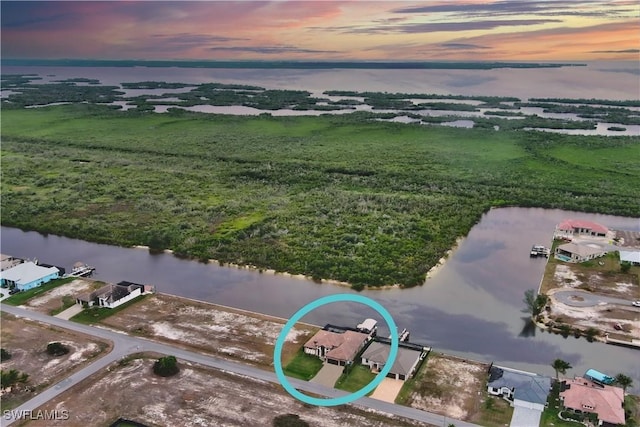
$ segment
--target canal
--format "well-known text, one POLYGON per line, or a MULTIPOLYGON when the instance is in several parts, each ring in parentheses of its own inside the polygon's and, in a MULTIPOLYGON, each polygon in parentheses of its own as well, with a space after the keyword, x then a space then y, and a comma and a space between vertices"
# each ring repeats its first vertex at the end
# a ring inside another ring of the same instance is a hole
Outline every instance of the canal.
MULTIPOLYGON (((537 289, 545 266, 546 259, 528 257, 532 244, 550 245, 555 224, 566 218, 577 218, 596 221, 615 229, 640 230, 640 219, 535 208, 502 208, 489 211, 461 242, 441 268, 421 286, 416 288, 366 291, 360 293, 378 301, 390 312, 399 328, 407 328, 411 334, 411 341, 427 344, 438 350, 470 358, 553 375, 550 364, 556 357, 569 361, 574 367, 568 374, 583 374, 586 369, 594 368, 613 375, 622 372, 634 378, 636 393, 640 388, 640 351, 556 335, 526 328, 523 297, 526 289, 537 289)), ((117 247, 1 227, 1 253, 63 266, 68 269, 79 260, 96 267, 95 278, 106 281, 129 281, 154 284, 159 291, 287 318, 308 302, 325 295, 352 291, 348 288, 330 284, 319 284, 307 279, 202 263, 178 258, 166 253, 154 255, 143 249, 117 247)), ((354 325, 367 317, 379 318, 366 307, 350 303, 338 303, 320 308, 304 317, 304 321, 321 325, 328 323, 354 325)))

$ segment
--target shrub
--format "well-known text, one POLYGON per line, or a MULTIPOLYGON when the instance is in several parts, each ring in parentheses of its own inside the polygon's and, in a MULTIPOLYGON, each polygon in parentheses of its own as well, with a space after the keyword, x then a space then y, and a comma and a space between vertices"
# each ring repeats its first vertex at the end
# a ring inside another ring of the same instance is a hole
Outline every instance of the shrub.
POLYGON ((305 420, 300 419, 299 415, 295 414, 285 414, 277 416, 273 419, 273 427, 309 427, 309 425, 305 420))
POLYGON ((0 361, 4 362, 5 361, 11 359, 12 356, 6 349, 2 348, 0 350, 0 361))
POLYGON ((157 375, 167 377, 175 375, 179 372, 179 368, 175 356, 167 356, 158 359, 153 366, 153 372, 157 375))
POLYGON ((59 342, 52 342, 47 345, 47 353, 55 357, 61 356, 66 354, 69 353, 69 348, 59 342))

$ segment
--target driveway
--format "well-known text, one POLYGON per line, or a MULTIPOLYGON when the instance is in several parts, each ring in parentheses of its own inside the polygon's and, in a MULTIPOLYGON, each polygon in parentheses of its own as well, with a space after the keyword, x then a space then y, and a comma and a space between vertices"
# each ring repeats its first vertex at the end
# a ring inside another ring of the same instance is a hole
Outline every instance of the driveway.
POLYGON ((403 381, 385 377, 381 384, 377 387, 370 397, 390 403, 394 403, 395 399, 398 394, 404 383, 403 381))
POLYGON ((74 305, 59 313, 54 317, 57 317, 65 320, 69 320, 72 317, 79 313, 83 310, 82 306, 78 304, 74 304, 74 305))
POLYGON ((570 306, 577 307, 590 307, 603 304, 619 304, 631 307, 631 300, 627 299, 598 295, 579 290, 564 290, 555 292, 553 296, 557 301, 570 306))
POLYGON ((344 367, 327 363, 325 362, 320 371, 309 381, 316 383, 329 387, 333 388, 336 382, 343 372, 344 367))

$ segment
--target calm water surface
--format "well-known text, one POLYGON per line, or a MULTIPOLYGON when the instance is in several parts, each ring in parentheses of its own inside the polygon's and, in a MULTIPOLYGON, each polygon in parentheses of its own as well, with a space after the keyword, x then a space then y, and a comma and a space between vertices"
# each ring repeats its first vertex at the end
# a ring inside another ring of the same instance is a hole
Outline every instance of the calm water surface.
MULTIPOLYGON (((409 328, 412 341, 430 345, 440 350, 479 360, 498 363, 553 375, 549 362, 558 357, 569 361, 576 368, 569 373, 580 374, 591 367, 613 374, 624 372, 633 377, 637 387, 640 383, 639 351, 541 332, 523 333, 524 321, 522 298, 526 289, 537 289, 545 266, 545 259, 531 259, 528 254, 532 244, 550 244, 555 224, 566 218, 581 218, 600 222, 612 228, 640 230, 640 219, 531 208, 503 208, 489 211, 462 242, 439 271, 421 287, 402 290, 366 291, 361 293, 380 302, 392 315, 399 328, 409 328)), ((123 248, 2 227, 1 252, 15 256, 33 258, 70 268, 73 263, 80 260, 95 266, 97 270, 96 278, 107 281, 127 280, 155 284, 159 291, 256 311, 287 318, 306 303, 325 295, 352 291, 347 288, 328 284, 318 284, 308 280, 179 259, 169 254, 150 255, 145 249, 123 248)), ((357 324, 364 317, 376 317, 368 308, 356 304, 338 303, 313 311, 302 320, 314 323, 357 324)))

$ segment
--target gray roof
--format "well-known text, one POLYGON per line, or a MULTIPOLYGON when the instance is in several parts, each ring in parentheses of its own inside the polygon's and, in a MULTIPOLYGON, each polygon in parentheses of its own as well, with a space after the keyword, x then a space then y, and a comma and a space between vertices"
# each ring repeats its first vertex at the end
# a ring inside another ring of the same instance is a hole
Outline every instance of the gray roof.
MULTIPOLYGON (((419 358, 422 352, 417 350, 407 348, 399 346, 397 355, 390 372, 393 374, 408 375, 413 366, 419 358)), ((391 348, 389 344, 373 341, 362 354, 362 358, 381 364, 385 364, 389 356, 391 348)))
POLYGON ((619 251, 621 263, 622 262, 640 263, 640 252, 636 251, 625 251, 621 250, 622 251, 619 251))
POLYGON ((583 244, 571 242, 558 246, 557 249, 576 254, 579 256, 588 256, 597 254, 606 253, 607 250, 597 245, 593 244, 583 244))
POLYGON ((551 388, 551 378, 545 376, 493 366, 491 369, 491 377, 488 386, 496 388, 506 387, 514 390, 514 399, 516 399, 532 403, 545 404, 551 388))
POLYGON ((0 274, 3 279, 15 282, 20 285, 27 284, 40 279, 54 273, 59 273, 58 269, 54 267, 43 267, 31 262, 26 262, 3 271, 0 274))

